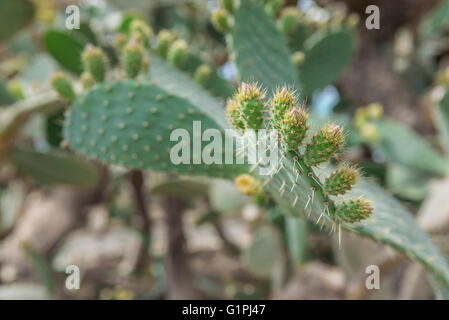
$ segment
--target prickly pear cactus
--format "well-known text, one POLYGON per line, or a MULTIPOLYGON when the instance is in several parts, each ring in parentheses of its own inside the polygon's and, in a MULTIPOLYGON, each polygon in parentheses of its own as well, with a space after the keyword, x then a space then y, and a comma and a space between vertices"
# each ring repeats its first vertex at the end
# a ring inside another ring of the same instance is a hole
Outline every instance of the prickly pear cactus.
MULTIPOLYGON (((275 200, 283 212, 293 217, 302 217, 311 220, 332 232, 336 231, 340 234, 341 227, 390 246, 413 260, 420 262, 429 272, 430 278, 437 278, 445 285, 437 290, 449 288, 449 268, 445 260, 426 234, 418 228, 410 213, 378 186, 359 177, 353 168, 345 166, 334 171, 331 165, 318 164, 328 160, 342 145, 341 127, 333 125, 327 125, 312 135, 307 145, 314 147, 301 147, 299 143, 297 148, 293 149, 290 143, 280 144, 284 147, 281 153, 280 166, 271 172, 269 176, 264 175, 259 177, 264 188, 275 200), (336 150, 330 149, 323 153, 321 149, 315 149, 317 142, 319 146, 333 146, 336 150), (317 152, 322 152, 319 158, 317 152), (317 159, 316 161, 305 159, 317 159), (313 151, 312 155, 307 154, 313 151)), ((278 109, 276 95, 267 103, 271 109, 278 109)), ((274 116, 278 113, 271 111, 271 122, 273 126, 278 123, 277 127, 283 127, 274 116)), ((294 108, 300 108, 297 102, 293 102, 294 108)))

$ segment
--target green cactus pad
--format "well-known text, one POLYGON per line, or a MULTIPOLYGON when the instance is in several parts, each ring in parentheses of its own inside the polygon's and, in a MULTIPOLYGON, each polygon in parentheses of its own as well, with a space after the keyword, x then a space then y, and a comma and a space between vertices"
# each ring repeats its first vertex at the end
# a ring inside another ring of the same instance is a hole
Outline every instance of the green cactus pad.
POLYGON ((371 144, 373 148, 389 160, 405 166, 412 169, 443 177, 449 173, 449 162, 445 159, 423 138, 402 124, 391 120, 379 120, 373 122, 380 140, 371 144))
POLYGON ((316 89, 321 89, 335 81, 350 61, 355 48, 353 31, 348 28, 340 28, 337 30, 318 31, 310 37, 305 42, 302 50, 305 55, 305 61, 300 65, 299 73, 300 83, 304 94, 311 95, 316 89))
MULTIPOLYGON (((91 91, 79 97, 74 103, 71 111, 65 123, 64 133, 65 139, 71 148, 82 154, 108 163, 122 165, 129 168, 148 169, 189 174, 200 174, 219 177, 226 176, 231 177, 239 173, 238 165, 203 164, 173 164, 170 158, 170 149, 178 144, 179 140, 170 141, 171 132, 175 129, 184 128, 191 138, 187 150, 192 150, 193 139, 201 139, 193 131, 193 121, 201 121, 201 134, 208 128, 220 128, 218 124, 185 99, 179 97, 169 93, 157 85, 128 80, 117 83, 109 83, 99 84, 91 91)), ((201 145, 203 150, 210 143, 204 141, 201 145)), ((190 163, 195 159, 190 154, 190 163)))
POLYGON ((253 0, 241 1, 241 4, 235 14, 235 23, 231 32, 232 36, 232 40, 231 49, 235 56, 235 61, 242 81, 256 81, 266 87, 269 94, 273 92, 277 86, 284 85, 290 85, 294 87, 297 83, 298 76, 295 68, 290 61, 290 53, 282 35, 277 29, 274 21, 272 17, 268 15, 261 4, 253 0))

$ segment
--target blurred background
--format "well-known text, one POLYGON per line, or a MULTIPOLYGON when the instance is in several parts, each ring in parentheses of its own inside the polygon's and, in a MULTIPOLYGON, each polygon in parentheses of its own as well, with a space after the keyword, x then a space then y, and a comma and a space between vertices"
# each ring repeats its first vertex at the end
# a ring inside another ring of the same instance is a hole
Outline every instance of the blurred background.
MULTIPOLYGON (((75 156, 66 147, 61 133, 67 103, 55 96, 49 81, 51 74, 63 70, 76 82, 82 71, 81 52, 90 43, 103 48, 114 68, 119 60, 114 49, 117 45, 117 34, 125 34, 134 18, 146 21, 153 30, 152 42, 157 51, 164 36, 185 40, 188 53, 187 63, 179 63, 159 52, 162 58, 223 103, 232 95, 239 82, 239 71, 230 49, 228 27, 212 16, 223 5, 217 0, 0 0, 0 299, 389 299, 433 299, 439 296, 420 264, 390 248, 352 233, 344 232, 339 247, 337 236, 311 222, 286 217, 278 206, 261 202, 240 192, 233 181, 126 169, 75 156), (380 266, 380 290, 369 290, 365 285, 368 265, 380 266), (80 29, 66 29, 66 7, 76 4, 80 11, 80 29), (76 265, 80 271, 80 287, 75 291, 66 287, 66 267, 76 265)), ((449 93, 449 0, 305 0, 295 1, 259 0, 289 48, 304 85, 302 94, 314 116, 325 121, 332 118, 345 126, 347 143, 343 159, 357 164, 369 180, 377 183, 406 207, 446 260, 449 254, 449 93), (348 26, 348 42, 324 44, 325 50, 314 45, 318 34, 344 24, 348 26), (367 5, 378 5, 380 29, 367 30, 367 5)))

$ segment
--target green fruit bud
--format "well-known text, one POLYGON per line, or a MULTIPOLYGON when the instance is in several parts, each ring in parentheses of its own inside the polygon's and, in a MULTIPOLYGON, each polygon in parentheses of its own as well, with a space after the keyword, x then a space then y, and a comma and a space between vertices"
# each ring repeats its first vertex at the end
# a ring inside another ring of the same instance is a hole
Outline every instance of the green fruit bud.
POLYGON ((229 22, 229 14, 226 10, 222 9, 217 9, 219 10, 214 11, 211 16, 211 21, 213 25, 216 30, 223 33, 229 31, 230 27, 229 22))
POLYGON ((95 81, 92 76, 89 72, 83 72, 81 75, 80 80, 84 89, 90 89, 94 86, 95 82, 95 81))
POLYGON ((96 82, 100 82, 104 81, 107 68, 108 61, 106 56, 102 49, 94 46, 89 43, 82 54, 82 60, 84 65, 84 69, 90 73, 96 82))
POLYGON ((240 108, 240 107, 237 101, 233 99, 230 99, 227 104, 227 107, 226 105, 228 119, 233 128, 238 129, 245 129, 245 125, 242 119, 240 108))
POLYGON ((241 174, 236 178, 235 183, 237 190, 243 194, 249 196, 260 196, 262 193, 262 187, 258 180, 256 179, 252 176, 248 174, 241 174))
POLYGON ((281 12, 278 24, 280 29, 284 34, 288 34, 294 32, 297 28, 301 19, 301 14, 299 10, 295 7, 285 7, 281 12))
POLYGON ((220 3, 222 7, 223 8, 228 11, 228 12, 232 14, 234 11, 234 0, 220 0, 220 3))
POLYGON ((303 141, 307 134, 307 130, 310 128, 306 124, 308 116, 306 112, 302 109, 298 109, 294 107, 284 114, 284 119, 281 125, 281 142, 286 150, 291 151, 296 151, 300 145, 301 146, 303 141))
POLYGON ((143 46, 134 39, 131 39, 128 43, 123 50, 122 63, 125 69, 126 73, 129 78, 134 78, 141 72, 143 64, 144 51, 143 46))
POLYGON ((352 200, 352 199, 347 202, 343 201, 340 205, 336 207, 335 216, 339 221, 350 223, 358 222, 365 219, 369 218, 373 211, 372 205, 368 201, 361 199, 352 200))
POLYGON ((344 143, 344 137, 343 130, 339 125, 328 124, 312 137, 311 141, 307 144, 304 156, 304 163, 308 166, 314 166, 327 161, 336 154, 336 152, 342 148, 344 143))
POLYGON ((51 85, 56 92, 63 98, 69 101, 70 102, 74 101, 76 99, 76 95, 74 91, 71 83, 67 76, 61 73, 56 73, 54 74, 53 74, 50 80, 51 85))
POLYGON ((298 51, 292 55, 291 60, 294 65, 298 67, 304 62, 305 58, 304 52, 298 51))
POLYGON ((176 35, 171 31, 167 30, 161 30, 158 35, 157 37, 158 41, 157 51, 159 55, 165 58, 166 58, 170 47, 176 39, 176 35))
POLYGON ((153 30, 149 27, 147 23, 142 20, 138 19, 134 19, 131 23, 129 28, 131 36, 136 37, 136 40, 141 41, 143 46, 148 47, 149 45, 150 40, 153 35, 153 30))
POLYGON ((128 36, 124 34, 120 34, 115 35, 114 42, 114 47, 118 53, 122 54, 121 53, 128 41, 128 36))
POLYGON ((283 6, 285 2, 285 0, 268 0, 270 1, 266 1, 265 9, 270 15, 275 16, 283 6))
POLYGON ((358 24, 360 20, 360 18, 357 14, 353 13, 351 13, 347 18, 346 24, 351 28, 355 28, 358 24))
POLYGON ((198 84, 203 85, 207 82, 210 77, 212 71, 211 70, 210 66, 203 64, 197 68, 195 72, 194 77, 195 80, 198 84))
POLYGON ((339 169, 334 172, 326 179, 325 184, 323 188, 326 194, 335 196, 344 194, 351 189, 358 179, 359 173, 357 169, 353 167, 344 167, 339 169))
POLYGON ((282 122, 284 118, 285 113, 289 110, 293 108, 296 103, 296 99, 295 92, 284 88, 281 89, 277 89, 273 96, 273 97, 270 103, 271 105, 270 111, 271 117, 272 127, 280 131, 282 122))
POLYGON ((253 129, 257 130, 260 129, 263 123, 263 113, 264 105, 263 100, 265 96, 265 93, 261 91, 257 84, 248 84, 243 82, 240 87, 235 97, 235 98, 239 105, 244 120, 248 129, 253 129))
POLYGON ((173 65, 178 67, 182 66, 186 59, 187 59, 188 53, 188 47, 187 43, 183 40, 176 40, 170 47, 167 56, 167 60, 173 65))

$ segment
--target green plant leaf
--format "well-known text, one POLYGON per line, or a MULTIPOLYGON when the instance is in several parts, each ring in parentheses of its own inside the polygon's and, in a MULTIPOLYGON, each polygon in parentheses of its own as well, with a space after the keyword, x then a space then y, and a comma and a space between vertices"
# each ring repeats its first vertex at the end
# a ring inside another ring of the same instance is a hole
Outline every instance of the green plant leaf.
POLYGON ((0 154, 8 149, 13 143, 15 138, 31 116, 36 113, 51 114, 61 109, 64 103, 59 99, 55 93, 51 92, 44 92, 35 96, 31 99, 17 102, 10 106, 0 109, 0 154))
POLYGON ((69 71, 79 75, 83 70, 81 58, 82 51, 87 43, 84 37, 77 36, 77 34, 72 32, 73 33, 55 30, 50 30, 44 35, 43 42, 47 51, 60 65, 69 71))

